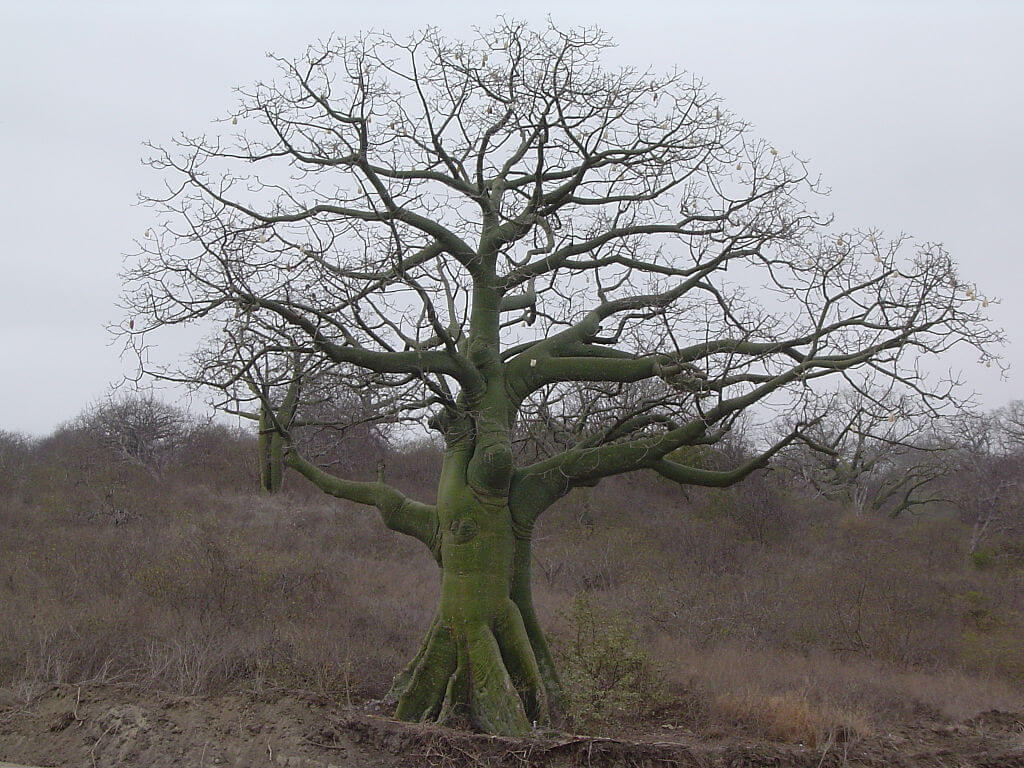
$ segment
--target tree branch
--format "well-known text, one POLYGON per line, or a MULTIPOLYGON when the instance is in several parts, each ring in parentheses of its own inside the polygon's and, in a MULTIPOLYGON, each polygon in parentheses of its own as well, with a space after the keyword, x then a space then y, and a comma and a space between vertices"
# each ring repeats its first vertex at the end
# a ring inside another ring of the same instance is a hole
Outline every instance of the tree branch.
POLYGON ((382 479, 372 482, 344 480, 326 472, 307 461, 292 449, 285 457, 285 463, 303 475, 323 491, 336 497, 377 508, 385 525, 392 530, 403 533, 419 540, 429 549, 437 560, 440 556, 440 534, 436 507, 411 500, 396 489, 384 483, 382 479))

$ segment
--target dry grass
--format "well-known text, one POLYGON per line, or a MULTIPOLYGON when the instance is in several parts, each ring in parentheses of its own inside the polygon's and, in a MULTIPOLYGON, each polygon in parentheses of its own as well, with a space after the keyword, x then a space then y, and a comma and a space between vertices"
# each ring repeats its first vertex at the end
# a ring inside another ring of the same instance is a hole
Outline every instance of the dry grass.
POLYGON ((768 695, 747 692, 740 694, 733 693, 721 694, 713 699, 710 709, 710 719, 732 732, 739 731, 758 739, 794 743, 814 747, 831 739, 840 738, 844 741, 868 735, 871 729, 860 714, 835 709, 809 700, 807 696, 799 693, 768 695))
POLYGON ((60 514, 40 514, 30 498, 4 505, 0 530, 0 614, 20 618, 0 625, 0 685, 29 694, 47 684, 88 680, 117 681, 189 694, 215 692, 238 684, 304 687, 359 696, 385 688, 396 666, 410 653, 430 619, 436 592, 435 564, 418 546, 381 529, 372 515, 317 496, 310 501, 297 494, 271 499, 235 489, 184 485, 179 477, 161 488, 167 506, 132 504, 139 516, 120 526, 69 503, 60 514))
MULTIPOLYGON (((663 482, 622 478, 561 502, 539 524, 535 576, 537 606, 555 639, 573 637, 571 602, 581 593, 620 625, 628 622, 645 666, 663 682, 664 700, 650 701, 646 717, 713 733, 715 729, 804 744, 885 727, 896 720, 969 716, 988 708, 1024 710, 1024 567, 1011 561, 982 570, 972 566, 966 550, 967 531, 951 520, 898 522, 849 517, 763 483, 725 494, 695 491, 687 498, 663 482)), ((380 696, 415 648, 435 609, 438 569, 420 545, 385 530, 372 511, 327 498, 291 478, 285 493, 273 498, 258 495, 248 439, 215 430, 160 480, 103 455, 81 435, 62 433, 36 446, 10 448, 4 459, 19 471, 0 480, 0 616, 17 618, 0 623, 0 685, 29 700, 53 683, 108 681, 195 695, 231 689, 304 688, 351 700, 380 696), (125 524, 115 525, 114 508, 130 512, 125 524)), ((394 482, 428 500, 437 454, 425 445, 390 462, 394 482)), ((628 715, 611 707, 606 719, 628 715)))

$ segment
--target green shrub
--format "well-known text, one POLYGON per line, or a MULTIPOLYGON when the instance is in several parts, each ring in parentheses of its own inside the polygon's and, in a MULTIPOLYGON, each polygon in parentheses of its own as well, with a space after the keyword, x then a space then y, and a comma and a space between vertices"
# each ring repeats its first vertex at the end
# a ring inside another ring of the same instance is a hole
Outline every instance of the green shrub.
POLYGON ((990 549, 978 549, 970 553, 970 559, 973 566, 980 570, 984 570, 993 566, 995 562, 995 555, 990 549))
POLYGON ((664 702, 665 695, 661 679, 649 655, 639 646, 633 624, 625 618, 599 609, 584 594, 575 597, 565 615, 568 629, 556 648, 571 717, 580 724, 625 716, 630 717, 645 716, 664 702))

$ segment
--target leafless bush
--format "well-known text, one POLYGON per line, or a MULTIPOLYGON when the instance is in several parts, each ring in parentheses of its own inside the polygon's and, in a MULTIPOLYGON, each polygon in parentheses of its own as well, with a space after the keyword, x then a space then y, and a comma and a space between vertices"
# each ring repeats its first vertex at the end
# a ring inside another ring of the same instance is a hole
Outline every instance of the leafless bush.
POLYGON ((102 401, 90 407, 78 417, 75 426, 92 433, 103 446, 124 460, 138 465, 157 476, 163 473, 169 463, 179 457, 191 434, 199 422, 188 412, 160 400, 152 393, 129 392, 120 394, 112 394, 102 401))
POLYGON ((30 460, 33 442, 27 436, 4 430, 0 430, 0 497, 12 494, 22 483, 26 469, 30 460))

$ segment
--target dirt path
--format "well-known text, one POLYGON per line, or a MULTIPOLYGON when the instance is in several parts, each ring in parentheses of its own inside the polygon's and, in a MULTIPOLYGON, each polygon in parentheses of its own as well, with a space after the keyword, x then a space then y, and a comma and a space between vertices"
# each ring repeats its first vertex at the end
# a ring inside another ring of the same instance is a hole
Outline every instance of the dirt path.
POLYGON ((70 766, 169 768, 173 766, 269 768, 446 768, 504 766, 510 768, 600 766, 672 766, 676 768, 834 768, 860 766, 875 768, 1024 768, 1024 716, 992 711, 959 725, 926 723, 865 739, 831 738, 816 748, 725 739, 710 743, 676 735, 655 723, 616 739, 560 735, 528 739, 502 739, 396 722, 371 712, 340 707, 313 695, 279 691, 194 698, 99 686, 53 688, 28 705, 0 705, 0 759, 41 767, 70 766), (656 739, 670 733, 671 742, 656 739))

